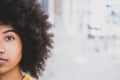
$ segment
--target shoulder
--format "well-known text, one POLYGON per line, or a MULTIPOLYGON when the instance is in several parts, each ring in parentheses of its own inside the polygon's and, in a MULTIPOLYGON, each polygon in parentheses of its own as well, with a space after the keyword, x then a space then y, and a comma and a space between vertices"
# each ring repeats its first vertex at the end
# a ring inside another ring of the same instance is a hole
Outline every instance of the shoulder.
POLYGON ((35 79, 28 75, 24 75, 23 80, 35 80, 35 79))

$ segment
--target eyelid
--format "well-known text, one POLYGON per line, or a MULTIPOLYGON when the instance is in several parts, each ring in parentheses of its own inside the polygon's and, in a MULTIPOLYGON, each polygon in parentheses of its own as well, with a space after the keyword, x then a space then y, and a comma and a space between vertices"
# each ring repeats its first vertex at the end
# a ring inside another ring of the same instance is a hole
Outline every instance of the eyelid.
POLYGON ((10 41, 6 39, 8 39, 9 38, 7 37, 12 38, 13 41, 15 38, 13 35, 6 35, 5 38, 5 40, 10 41))

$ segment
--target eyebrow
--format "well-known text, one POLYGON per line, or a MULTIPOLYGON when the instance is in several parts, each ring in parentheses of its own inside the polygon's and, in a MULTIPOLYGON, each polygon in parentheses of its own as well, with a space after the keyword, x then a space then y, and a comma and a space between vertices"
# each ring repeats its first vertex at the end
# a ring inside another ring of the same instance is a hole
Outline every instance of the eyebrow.
POLYGON ((14 30, 6 30, 8 31, 4 31, 3 34, 10 32, 18 33, 14 30))

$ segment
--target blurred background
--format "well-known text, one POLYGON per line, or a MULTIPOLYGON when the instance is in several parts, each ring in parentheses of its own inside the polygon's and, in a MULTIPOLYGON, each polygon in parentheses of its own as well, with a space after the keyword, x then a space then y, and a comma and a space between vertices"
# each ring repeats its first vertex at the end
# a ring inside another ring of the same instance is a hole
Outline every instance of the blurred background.
POLYGON ((44 73, 42 77, 40 77, 40 80, 120 80, 120 0, 39 0, 43 7, 46 13, 50 16, 49 20, 53 25, 54 26, 52 30, 51 31, 55 34, 54 39, 54 48, 52 52, 52 56, 48 59, 45 72, 44 73))

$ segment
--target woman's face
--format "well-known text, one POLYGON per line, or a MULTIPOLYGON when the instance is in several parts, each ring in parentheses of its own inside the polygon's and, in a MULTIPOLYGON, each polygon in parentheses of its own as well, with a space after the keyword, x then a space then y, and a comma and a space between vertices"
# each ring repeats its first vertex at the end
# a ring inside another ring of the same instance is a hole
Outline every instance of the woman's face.
POLYGON ((17 71, 19 68, 19 63, 22 57, 22 43, 20 38, 13 28, 9 25, 0 25, 0 74, 3 74, 8 72, 13 71, 16 69, 17 71))

